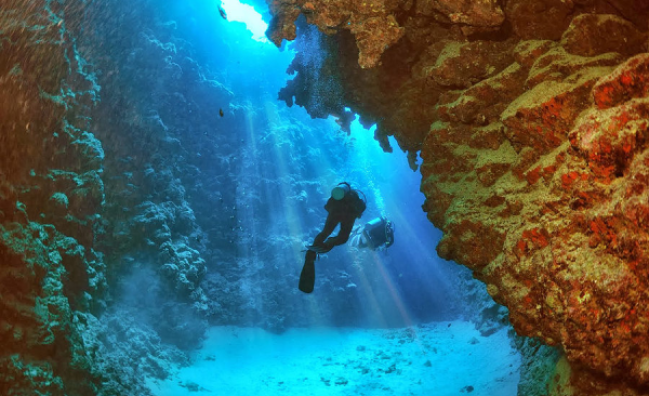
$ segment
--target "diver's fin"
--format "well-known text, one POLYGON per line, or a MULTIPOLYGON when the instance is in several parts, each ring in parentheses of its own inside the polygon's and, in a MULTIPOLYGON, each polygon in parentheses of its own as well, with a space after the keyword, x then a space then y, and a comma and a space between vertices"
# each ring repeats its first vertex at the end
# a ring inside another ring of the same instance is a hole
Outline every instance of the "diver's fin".
POLYGON ((310 293, 314 290, 315 278, 315 266, 313 260, 307 260, 304 265, 300 276, 299 285, 299 290, 305 293, 310 293))

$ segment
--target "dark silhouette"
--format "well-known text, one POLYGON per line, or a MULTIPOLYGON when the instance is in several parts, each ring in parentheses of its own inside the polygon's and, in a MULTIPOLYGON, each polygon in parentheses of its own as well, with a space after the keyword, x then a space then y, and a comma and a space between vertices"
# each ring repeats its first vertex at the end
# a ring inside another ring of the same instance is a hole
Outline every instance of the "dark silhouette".
POLYGON ((335 246, 346 243, 353 228, 356 219, 361 217, 366 208, 366 203, 361 197, 362 192, 352 189, 348 182, 344 182, 337 185, 332 191, 332 195, 324 207, 329 212, 322 231, 316 236, 312 245, 308 247, 306 254, 305 261, 300 278, 299 289, 307 294, 313 291, 315 279, 315 267, 314 265, 317 254, 328 252, 335 246), (339 223, 340 229, 337 235, 333 237, 329 237, 339 223))

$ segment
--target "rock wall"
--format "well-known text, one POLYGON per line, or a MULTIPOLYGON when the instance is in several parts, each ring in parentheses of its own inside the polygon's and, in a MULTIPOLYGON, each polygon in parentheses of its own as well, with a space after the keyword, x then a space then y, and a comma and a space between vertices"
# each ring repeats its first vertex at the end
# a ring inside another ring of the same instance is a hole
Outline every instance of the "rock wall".
POLYGON ((143 1, 136 7, 96 2, 86 12, 86 23, 89 28, 80 39, 81 49, 98 72, 98 83, 102 86, 101 99, 92 112, 92 125, 106 150, 105 179, 107 202, 103 215, 103 222, 106 232, 99 245, 105 251, 115 301, 137 311, 148 319, 164 340, 185 346, 196 345, 201 339, 210 309, 209 303, 200 285, 206 271, 204 234, 187 197, 194 192, 187 189, 212 180, 203 177, 194 164, 198 144, 204 147, 202 161, 214 161, 215 155, 209 148, 216 146, 210 126, 219 117, 217 112, 207 110, 206 103, 215 106, 215 101, 223 101, 222 106, 227 106, 231 93, 217 81, 210 79, 192 57, 191 49, 173 36, 176 27, 173 21, 162 19, 156 5, 143 1), (123 289, 140 280, 146 289, 146 295, 123 293, 123 289), (197 137, 192 145, 187 143, 187 136, 197 137), (200 118, 200 123, 188 122, 195 117, 200 118))
POLYGON ((144 383, 145 377, 164 378, 172 361, 183 362, 187 358, 171 344, 185 349, 197 345, 210 318, 233 324, 242 303, 235 287, 208 300, 200 284, 205 283, 206 257, 222 270, 217 275, 226 276, 237 268, 226 265, 235 251, 227 241, 235 223, 215 222, 204 232, 200 226, 211 223, 209 215, 197 220, 191 205, 221 205, 220 215, 234 207, 236 190, 217 193, 215 185, 234 180, 239 161, 218 161, 223 152, 237 152, 238 134, 214 134, 211 126, 220 118, 218 108, 227 108, 233 95, 194 60, 190 44, 173 36, 175 22, 164 18, 160 4, 116 5, 108 2, 58 1, 8 2, 0 12, 0 43, 3 55, 0 65, 0 158, 0 280, 2 292, 0 338, 1 394, 13 395, 40 393, 53 395, 150 394, 144 383))
POLYGON ((0 46, 2 53, 0 64, 0 263, 0 393, 4 395, 46 394, 51 395, 148 394, 143 384, 143 373, 156 375, 150 363, 135 364, 142 356, 133 338, 123 341, 131 355, 122 355, 102 335, 107 326, 96 318, 107 310, 106 296, 109 289, 104 255, 96 249, 96 242, 103 234, 101 216, 105 201, 103 174, 105 159, 103 146, 93 133, 90 116, 100 90, 92 70, 79 50, 77 40, 83 29, 81 18, 85 11, 84 2, 36 0, 32 1, 4 1, 0 10, 0 46), (126 363, 132 370, 123 370, 126 363))
MULTIPOLYGON (((645 227, 648 210, 646 185, 647 83, 647 20, 649 4, 631 0, 584 1, 522 0, 475 2, 453 1, 337 1, 313 2, 298 0, 269 3, 275 19, 268 34, 275 42, 294 38, 293 24, 300 13, 327 35, 320 44, 334 55, 320 69, 319 78, 335 78, 342 86, 330 103, 344 103, 362 115, 367 123, 378 122, 377 138, 388 149, 386 136, 394 135, 402 149, 409 151, 413 169, 418 150, 421 154, 422 191, 428 196, 424 208, 430 220, 445 233, 437 248, 439 255, 470 267, 496 301, 508 307, 511 321, 520 335, 535 337, 561 348, 567 358, 559 363, 552 391, 556 394, 603 394, 615 390, 628 394, 642 394, 649 385, 647 327, 647 236, 645 227)), ((311 86, 290 87, 285 99, 311 86)), ((331 115, 340 111, 333 105, 331 115)))
POLYGON ((95 378, 91 372, 92 361, 84 351, 81 330, 75 323, 84 313, 103 309, 102 298, 106 283, 102 257, 93 248, 96 221, 104 199, 101 175, 104 155, 101 145, 88 130, 87 110, 93 103, 97 87, 78 54, 74 39, 78 26, 64 24, 63 14, 80 12, 81 6, 45 1, 32 1, 27 8, 12 2, 3 4, 0 14, 0 44, 3 50, 0 65, 0 268, 0 288, 2 296, 0 303, 0 394, 21 394, 24 390, 55 395, 79 395, 93 393, 95 378))

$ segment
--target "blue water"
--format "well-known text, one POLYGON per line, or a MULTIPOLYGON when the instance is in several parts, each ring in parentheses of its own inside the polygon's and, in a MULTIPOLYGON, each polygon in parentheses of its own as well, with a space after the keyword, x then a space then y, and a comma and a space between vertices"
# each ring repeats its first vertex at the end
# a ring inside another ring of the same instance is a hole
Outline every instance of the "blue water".
POLYGON ((211 130, 204 132, 215 145, 200 147, 193 161, 202 174, 203 184, 187 191, 187 199, 205 236, 199 238, 207 268, 203 286, 210 310, 208 339, 193 352, 193 368, 170 383, 156 384, 158 395, 176 394, 178 381, 193 381, 183 389, 214 394, 225 383, 223 377, 206 378, 206 371, 223 369, 210 364, 224 347, 219 337, 235 346, 241 332, 251 344, 271 350, 261 355, 249 351, 237 360, 252 383, 273 382, 273 386, 249 389, 263 395, 292 394, 285 384, 302 380, 293 375, 316 363, 328 378, 309 378, 320 386, 317 394, 397 394, 395 388, 417 394, 454 395, 474 390, 463 363, 476 358, 476 367, 505 367, 505 372, 495 372, 479 379, 484 387, 475 394, 490 394, 488 384, 509 383, 497 393, 504 396, 515 393, 517 359, 510 348, 506 331, 493 338, 482 338, 468 321, 466 285, 469 270, 438 258, 434 250, 442 235, 427 219, 421 207, 425 198, 419 191, 421 173, 411 171, 405 154, 396 148, 393 153, 384 153, 373 137, 374 127, 367 129, 355 120, 350 133, 342 132, 335 119, 313 119, 299 106, 287 107, 276 95, 292 76, 285 73, 295 55, 288 44, 281 50, 254 34, 242 23, 226 21, 220 14, 218 2, 190 1, 164 10, 176 24, 176 35, 192 43, 196 58, 214 77, 226 94, 215 100, 213 112, 223 111, 211 130), (358 250, 344 244, 317 259, 315 291, 307 295, 297 289, 298 279, 304 260, 304 250, 323 226, 327 213, 323 207, 336 183, 347 181, 367 196, 367 209, 357 224, 361 225, 381 215, 395 223, 395 244, 385 251, 358 250), (355 376, 343 375, 348 370, 345 353, 336 352, 337 344, 358 352, 353 357, 355 365, 364 360, 362 347, 372 351, 372 361, 355 376), (304 360, 298 349, 289 357, 283 345, 294 343, 296 338, 314 340, 309 346, 317 361, 304 360), (254 367, 283 364, 276 359, 298 362, 285 366, 286 379, 277 378, 277 371, 259 376, 254 367), (407 385, 389 366, 383 367, 390 358, 408 378, 407 385), (400 358, 402 343, 415 343, 407 360, 400 358), (342 381, 356 381, 355 388, 346 388, 342 381), (332 372, 328 359, 337 363, 332 372), (378 347, 387 338, 395 341, 378 347), (329 345, 318 353, 318 344, 329 345), (405 371, 413 363, 418 368, 405 371))
MULTIPOLYGON (((218 12, 219 3, 193 3, 197 12, 184 26, 180 18, 177 32, 196 45, 202 62, 211 66, 216 78, 233 94, 230 103, 222 103, 224 115, 219 133, 239 133, 239 153, 221 153, 241 165, 237 170, 237 258, 249 272, 249 283, 244 287, 254 305, 272 317, 274 306, 282 313, 287 304, 298 312, 293 318, 277 319, 290 325, 329 324, 369 326, 403 326, 420 321, 453 317, 462 301, 450 283, 462 269, 437 257, 434 249, 441 235, 427 219, 421 207, 425 198, 419 191, 421 176, 409 168, 405 154, 396 148, 395 153, 384 153, 373 138, 374 128, 365 129, 355 120, 350 134, 342 132, 334 119, 313 119, 299 106, 288 107, 277 99, 277 93, 292 77, 285 72, 295 55, 289 43, 280 51, 272 43, 257 41, 243 23, 225 21, 218 12), (312 240, 324 223, 327 213, 323 208, 333 186, 342 181, 347 181, 367 195, 368 208, 357 224, 363 224, 383 214, 396 225, 395 244, 384 252, 356 251, 342 245, 317 261, 316 293, 307 297, 296 291, 297 279, 304 260, 304 246, 312 240), (275 294, 260 291, 270 281, 294 291, 289 294, 282 290, 275 294), (318 315, 310 313, 312 303, 318 306, 318 315)), ((179 10, 169 10, 171 19, 179 10)))
POLYGON ((278 396, 304 394, 315 396, 339 395, 344 396, 436 395, 445 396, 468 394, 479 396, 515 396, 518 379, 518 357, 512 353, 505 329, 485 339, 467 322, 444 322, 395 330, 376 329, 327 328, 293 329, 282 335, 271 334, 254 328, 238 328, 224 327, 211 329, 203 348, 192 355, 193 365, 183 368, 171 379, 164 381, 150 381, 149 385, 157 396, 181 396, 217 394, 278 396))

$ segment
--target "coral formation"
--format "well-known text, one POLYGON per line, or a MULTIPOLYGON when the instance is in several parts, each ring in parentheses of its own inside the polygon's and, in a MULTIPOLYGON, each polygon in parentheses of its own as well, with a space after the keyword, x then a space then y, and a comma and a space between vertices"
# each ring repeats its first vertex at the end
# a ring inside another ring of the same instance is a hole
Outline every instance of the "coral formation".
MULTIPOLYGON (((377 122, 377 139, 388 149, 385 137, 393 134, 401 148, 409 151, 414 166, 415 152, 421 152, 422 189, 427 198, 424 208, 430 220, 445 233, 437 248, 440 255, 471 268, 496 301, 508 307, 512 323, 519 334, 540 339, 563 350, 567 360, 560 360, 553 392, 594 395, 614 389, 630 395, 649 384, 646 326, 647 253, 645 225, 649 211, 646 188, 647 84, 647 20, 649 5, 639 1, 607 1, 509 0, 500 9, 495 2, 484 2, 487 9, 467 8, 465 2, 396 2, 375 11, 384 19, 392 15, 404 32, 399 40, 389 42, 379 59, 370 62, 349 44, 367 37, 347 24, 365 17, 358 0, 338 6, 348 13, 336 13, 328 1, 309 11, 306 18, 324 33, 320 43, 336 56, 322 66, 320 79, 326 72, 343 85, 337 99, 361 114, 367 124, 377 122), (334 25, 325 23, 331 14, 336 16, 334 25)), ((292 21, 284 17, 286 2, 274 2, 271 8, 278 22, 268 33, 277 40, 292 21)), ((292 2, 294 20, 308 3, 292 2)))
POLYGON ((104 198, 104 188, 101 176, 104 156, 102 146, 88 130, 88 106, 92 106, 99 89, 75 46, 80 27, 73 24, 62 27, 64 13, 83 12, 83 4, 45 1, 32 1, 29 8, 11 1, 0 8, 0 40, 2 51, 0 66, 0 250, 0 289, 2 293, 0 304, 0 393, 8 395, 26 392, 55 395, 81 395, 95 393, 97 376, 90 369, 95 361, 83 346, 83 331, 77 323, 79 316, 102 312, 107 285, 103 257, 93 247, 104 198), (29 31, 24 26, 38 26, 29 31))
MULTIPOLYGON (((125 9, 101 2, 53 1, 45 0, 26 3, 15 1, 4 3, 0 12, 0 40, 3 56, 0 66, 0 248, 2 300, 0 304, 0 366, 0 394, 90 395, 95 394, 148 394, 143 373, 159 378, 167 372, 163 362, 182 359, 182 352, 173 352, 174 357, 161 357, 168 346, 145 347, 163 340, 187 349, 200 341, 209 307, 200 285, 207 265, 197 249, 202 234, 174 165, 190 166, 173 155, 181 143, 152 107, 145 106, 152 96, 166 93, 152 88, 157 82, 145 73, 161 66, 177 84, 186 84, 195 99, 213 108, 215 97, 232 97, 220 83, 204 78, 194 60, 184 56, 179 60, 189 81, 183 81, 168 55, 176 52, 175 45, 152 38, 150 30, 139 34, 115 26, 130 19, 133 30, 158 24, 146 2, 138 9, 125 9), (141 291, 125 302, 121 280, 131 272, 151 264, 159 271, 149 273, 141 291), (116 309, 116 302, 141 308, 138 322, 125 318, 124 309, 116 309), (129 340, 114 340, 113 335, 127 331, 113 324, 128 321, 129 340), (129 53, 123 48, 131 39, 136 43, 129 53), (133 90, 132 81, 140 83, 139 90, 133 90), (186 310, 188 301, 195 309, 186 310), (119 79, 120 74, 133 80, 119 79)), ((217 114, 199 114, 207 122, 216 120, 217 114)))

